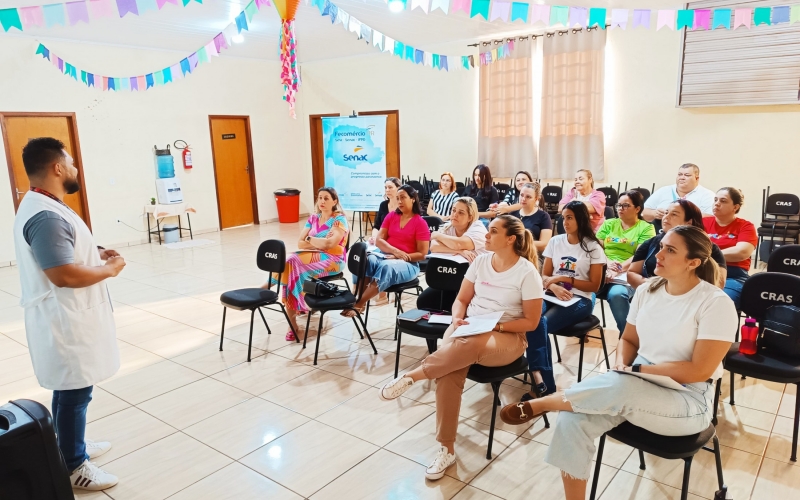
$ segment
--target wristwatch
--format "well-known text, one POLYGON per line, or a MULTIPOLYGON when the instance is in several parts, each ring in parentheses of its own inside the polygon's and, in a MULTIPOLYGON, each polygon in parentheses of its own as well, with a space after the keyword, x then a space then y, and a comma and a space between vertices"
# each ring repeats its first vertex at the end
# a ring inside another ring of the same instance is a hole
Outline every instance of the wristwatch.
POLYGON ((641 364, 633 364, 631 367, 631 371, 636 373, 640 373, 641 372, 640 367, 641 369, 641 364))
POLYGON ((309 234, 307 237, 306 235, 305 241, 308 242, 310 241, 311 237, 309 234))

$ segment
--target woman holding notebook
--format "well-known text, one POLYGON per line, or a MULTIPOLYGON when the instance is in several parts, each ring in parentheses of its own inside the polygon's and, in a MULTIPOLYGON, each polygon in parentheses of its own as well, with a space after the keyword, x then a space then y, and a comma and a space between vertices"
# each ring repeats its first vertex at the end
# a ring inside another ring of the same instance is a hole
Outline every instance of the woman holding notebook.
POLYGON ((712 257, 712 242, 703 230, 693 226, 677 226, 665 234, 657 254, 656 277, 639 287, 632 303, 623 335, 617 347, 615 371, 584 379, 561 393, 504 407, 500 415, 502 420, 510 425, 524 424, 548 411, 559 411, 556 428, 544 461, 560 469, 567 500, 584 500, 592 465, 596 439, 625 421, 654 433, 669 436, 684 436, 696 434, 708 428, 714 416, 714 381, 724 373, 721 362, 732 344, 736 330, 737 316, 733 301, 717 286, 717 266, 712 257), (639 378, 637 373, 663 376, 683 385, 685 390, 673 389, 639 378))
POLYGON ((455 463, 454 443, 456 438, 462 393, 469 368, 472 364, 494 367, 507 365, 515 361, 525 352, 527 331, 535 330, 541 315, 543 290, 541 278, 536 267, 538 259, 532 237, 519 219, 508 215, 499 215, 489 225, 485 246, 488 253, 477 257, 468 270, 452 308, 452 324, 447 330, 441 347, 422 362, 421 366, 388 383, 381 389, 380 396, 384 401, 398 398, 416 382, 431 379, 437 380, 436 390, 437 440, 441 446, 431 465, 426 470, 426 479, 437 480, 444 476, 446 469, 455 463), (501 313, 500 319, 490 331, 463 336, 454 333, 459 326, 469 325, 470 318, 491 313, 501 313))

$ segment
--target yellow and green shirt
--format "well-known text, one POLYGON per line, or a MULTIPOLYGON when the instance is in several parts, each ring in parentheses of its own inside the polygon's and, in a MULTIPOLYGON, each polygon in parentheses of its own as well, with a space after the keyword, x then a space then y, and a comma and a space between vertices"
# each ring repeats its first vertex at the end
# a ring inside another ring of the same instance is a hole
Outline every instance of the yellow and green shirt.
POLYGON ((641 219, 633 226, 625 230, 623 229, 621 219, 616 218, 605 220, 596 235, 603 245, 607 258, 612 261, 619 262, 623 262, 633 256, 638 246, 642 243, 655 236, 655 229, 653 225, 641 219))

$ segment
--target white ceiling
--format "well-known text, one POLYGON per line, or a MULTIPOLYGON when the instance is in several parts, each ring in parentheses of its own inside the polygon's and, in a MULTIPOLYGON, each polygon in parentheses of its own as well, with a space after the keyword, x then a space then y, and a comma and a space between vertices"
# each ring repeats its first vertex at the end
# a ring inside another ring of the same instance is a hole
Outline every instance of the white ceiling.
MULTIPOLYGON (((232 21, 250 0, 204 0, 203 4, 192 2, 186 8, 168 4, 160 11, 148 11, 137 17, 129 14, 124 18, 93 19, 89 24, 81 23, 71 27, 39 28, 23 32, 0 33, 0 40, 5 36, 22 36, 35 37, 43 41, 66 40, 175 51, 189 54, 209 41, 232 21)), ((541 23, 535 29, 528 24, 497 21, 490 23, 480 18, 470 18, 463 12, 446 15, 440 11, 427 14, 419 9, 397 13, 390 12, 384 0, 340 0, 333 2, 364 23, 392 38, 428 51, 435 51, 448 44, 451 49, 442 52, 454 55, 470 53, 465 44, 498 36, 540 31, 541 23), (463 42, 463 49, 452 49, 454 42, 463 42)), ((298 57, 300 62, 351 56, 377 51, 343 29, 341 24, 331 25, 329 17, 320 16, 318 9, 307 5, 302 0, 296 16, 296 34, 298 42, 298 57)), ((280 19, 274 7, 266 7, 254 17, 250 32, 244 32, 245 41, 224 52, 224 56, 277 60, 280 19)), ((571 0, 551 3, 591 7, 646 8, 676 8, 663 0, 571 0)), ((17 7, 43 4, 43 0, 0 0, 0 8, 17 7)))

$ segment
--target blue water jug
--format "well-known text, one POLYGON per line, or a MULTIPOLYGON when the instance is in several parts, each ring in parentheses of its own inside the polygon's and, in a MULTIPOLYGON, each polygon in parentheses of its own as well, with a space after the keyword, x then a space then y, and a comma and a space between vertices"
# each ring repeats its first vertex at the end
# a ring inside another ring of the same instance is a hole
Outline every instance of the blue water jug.
POLYGON ((167 149, 161 150, 156 147, 155 150, 157 166, 157 172, 158 178, 170 178, 175 177, 174 166, 174 159, 171 153, 169 145, 167 145, 167 149))

